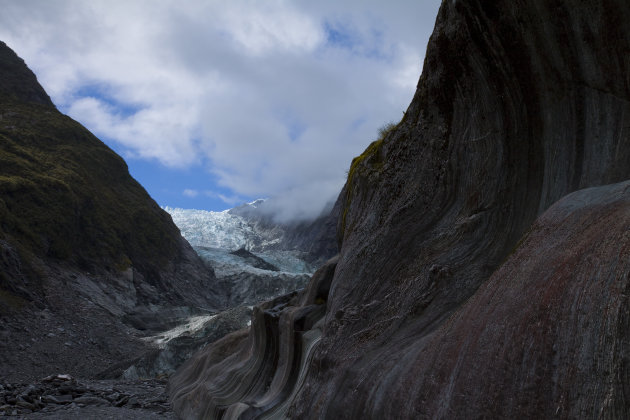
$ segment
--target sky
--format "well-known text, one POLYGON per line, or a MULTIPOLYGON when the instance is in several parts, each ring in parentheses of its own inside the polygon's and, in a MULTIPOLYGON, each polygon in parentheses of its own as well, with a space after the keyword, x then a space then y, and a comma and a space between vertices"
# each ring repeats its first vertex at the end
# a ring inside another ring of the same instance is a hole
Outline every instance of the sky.
POLYGON ((177 0, 0 0, 0 38, 26 61, 59 110, 81 123, 125 159, 131 173, 161 206, 220 211, 257 198, 274 198, 278 219, 301 219, 314 217, 341 191, 351 160, 376 138, 378 128, 389 122, 399 122, 412 97, 421 72, 425 50, 440 4, 440 0, 293 0, 177 0))

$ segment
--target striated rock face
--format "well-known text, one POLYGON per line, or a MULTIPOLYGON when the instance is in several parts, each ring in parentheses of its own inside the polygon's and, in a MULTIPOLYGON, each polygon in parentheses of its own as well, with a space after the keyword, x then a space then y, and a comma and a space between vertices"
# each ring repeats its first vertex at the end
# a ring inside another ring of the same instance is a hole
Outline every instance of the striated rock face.
POLYGON ((304 374, 312 352, 321 337, 322 320, 325 310, 325 303, 337 260, 333 258, 314 274, 308 288, 300 292, 279 297, 254 308, 251 330, 242 330, 228 335, 207 347, 207 351, 199 352, 189 360, 172 376, 169 384, 176 409, 182 418, 218 418, 224 416, 231 418, 253 418, 261 415, 278 416, 285 412, 288 404, 302 385, 304 374))
POLYGON ((630 287, 630 181, 578 191, 563 198, 538 218, 513 254, 470 299, 433 333, 426 336, 424 344, 411 349, 381 378, 369 378, 365 389, 384 391, 387 397, 375 408, 367 398, 355 407, 342 409, 342 405, 337 406, 337 412, 352 415, 363 413, 378 414, 385 418, 479 418, 586 418, 628 418, 630 414, 627 386, 630 370, 625 361, 630 357, 630 309, 628 298, 630 287))
MULTIPOLYGON (((623 1, 494 1, 443 1, 416 93, 402 121, 351 163, 347 183, 339 197, 338 237, 341 251, 327 299, 325 315, 310 332, 296 331, 290 321, 276 332, 270 321, 255 317, 249 339, 232 337, 196 356, 197 368, 206 372, 192 375, 190 368, 180 370, 170 383, 176 409, 187 417, 254 417, 269 413, 297 418, 385 418, 548 417, 627 417, 625 357, 629 354, 626 292, 630 257, 628 183, 586 190, 564 199, 533 223, 548 207, 571 191, 630 180, 630 4, 623 1), (321 335, 316 345, 298 353, 295 344, 314 331, 321 335), (294 337, 271 349, 255 345, 283 334, 294 337), (257 386, 248 387, 225 379, 236 370, 246 385, 255 377, 257 386)), ((291 301, 278 318, 303 310, 309 305, 291 301)))

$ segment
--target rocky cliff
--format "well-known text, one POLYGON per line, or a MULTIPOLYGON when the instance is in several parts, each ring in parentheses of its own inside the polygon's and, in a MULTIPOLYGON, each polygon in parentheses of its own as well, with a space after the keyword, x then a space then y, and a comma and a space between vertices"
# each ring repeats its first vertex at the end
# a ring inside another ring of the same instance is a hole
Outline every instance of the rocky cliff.
POLYGON ((75 374, 90 375, 105 367, 108 361, 116 361, 143 346, 129 343, 128 333, 119 320, 126 319, 135 326, 153 324, 168 327, 175 319, 195 311, 194 307, 209 309, 220 307, 223 303, 214 289, 215 277, 181 236, 171 219, 130 175, 124 161, 83 127, 57 110, 32 73, 20 58, 4 44, 0 42, 0 316, 0 334, 4 336, 0 349, 2 357, 1 376, 24 379, 21 375, 46 374, 55 366, 75 374), (82 367, 71 354, 91 354, 93 361, 82 367), (117 337, 127 343, 128 347, 116 342, 117 337), (111 345, 106 342, 111 335, 111 345))
POLYGON ((621 182, 630 178, 630 5, 623 1, 495 1, 459 0, 442 2, 415 96, 402 121, 352 162, 346 184, 339 197, 338 235, 341 254, 314 276, 306 293, 255 308, 251 332, 230 335, 191 359, 171 380, 171 395, 179 413, 190 418, 243 418, 287 416, 291 418, 347 418, 588 417, 627 418, 628 312, 626 292, 630 273, 630 185, 621 182), (557 201, 570 192, 596 186, 604 187, 584 190, 557 201))

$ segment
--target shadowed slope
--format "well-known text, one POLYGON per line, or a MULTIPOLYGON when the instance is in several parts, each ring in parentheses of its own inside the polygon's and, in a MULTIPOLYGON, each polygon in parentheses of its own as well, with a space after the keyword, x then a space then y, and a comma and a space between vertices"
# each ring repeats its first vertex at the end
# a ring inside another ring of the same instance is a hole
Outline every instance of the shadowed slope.
POLYGON ((140 301, 178 301, 183 305, 185 293, 198 304, 208 305, 209 292, 198 300, 187 286, 179 287, 174 277, 206 277, 206 282, 214 279, 182 237, 168 214, 159 208, 146 192, 129 174, 125 162, 110 149, 78 123, 58 112, 30 70, 4 43, 0 44, 0 219, 0 240, 4 239, 2 247, 4 255, 15 254, 20 261, 9 266, 9 257, 4 258, 7 267, 0 272, 0 287, 28 299, 40 300, 43 296, 38 292, 37 258, 52 263, 60 263, 86 271, 116 275, 131 269, 161 295, 150 296, 139 288, 140 301))
POLYGON ((562 199, 538 218, 517 249, 465 305, 452 316, 429 338, 425 348, 407 353, 387 375, 392 378, 404 378, 399 381, 386 381, 388 398, 379 409, 383 416, 463 418, 484 417, 559 418, 629 418, 630 408, 627 387, 630 371, 625 361, 630 357, 630 308, 627 301, 630 288, 630 181, 617 184, 581 190, 562 199))
POLYGON ((171 219, 130 175, 124 160, 78 123, 57 110, 24 62, 0 41, 0 319, 0 375, 4 380, 20 382, 60 372, 89 378, 113 364, 137 357, 148 346, 136 337, 140 330, 165 329, 194 312, 221 307, 224 303, 212 269, 206 266, 183 238, 171 219))

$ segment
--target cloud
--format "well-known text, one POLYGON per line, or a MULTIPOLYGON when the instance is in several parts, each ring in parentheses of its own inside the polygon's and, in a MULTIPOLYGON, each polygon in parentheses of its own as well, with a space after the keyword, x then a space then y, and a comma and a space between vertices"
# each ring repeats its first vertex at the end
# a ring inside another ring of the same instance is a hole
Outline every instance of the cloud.
POLYGON ((216 194, 217 197, 225 203, 231 206, 235 206, 235 205, 244 203, 245 199, 240 196, 236 195, 231 195, 227 196, 223 194, 216 194))
POLYGON ((285 204, 283 215, 315 215, 340 189, 352 157, 361 153, 384 122, 400 119, 412 96, 421 68, 425 44, 440 2, 358 0, 309 2, 239 0, 230 2, 194 0, 184 2, 139 0, 132 2, 61 0, 51 2, 44 0, 0 0, 0 37, 27 61, 60 109, 76 119, 100 137, 117 144, 127 158, 153 160, 173 169, 200 165, 207 168, 209 183, 216 179, 220 188, 232 192, 220 198, 228 204, 238 197, 276 197, 285 204))
POLYGON ((181 193, 185 196, 191 198, 197 197, 199 194, 200 193, 196 190, 192 189, 186 189, 181 193))

